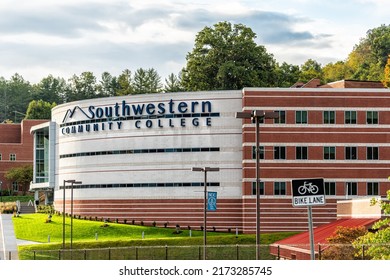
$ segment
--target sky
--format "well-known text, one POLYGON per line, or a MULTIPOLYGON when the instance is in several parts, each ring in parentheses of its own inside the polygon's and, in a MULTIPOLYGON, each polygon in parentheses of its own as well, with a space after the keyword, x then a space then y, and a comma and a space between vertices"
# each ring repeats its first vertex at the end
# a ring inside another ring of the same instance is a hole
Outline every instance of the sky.
POLYGON ((196 34, 206 26, 211 27, 218 22, 225 21, 244 24, 257 34, 256 43, 265 46, 267 52, 272 54, 277 62, 301 65, 308 59, 314 59, 323 65, 345 59, 368 30, 384 24, 388 25, 390 18, 390 1, 384 0, 241 0, 234 1, 222 0, 139 0, 68 0, 64 1, 42 0, 0 0, 0 77, 10 79, 16 72, 31 83, 37 83, 49 75, 66 79, 86 71, 93 72, 98 80, 105 70, 115 77, 127 68, 133 72, 139 68, 155 68, 163 80, 171 73, 177 74, 186 64, 186 55, 193 50, 196 34))

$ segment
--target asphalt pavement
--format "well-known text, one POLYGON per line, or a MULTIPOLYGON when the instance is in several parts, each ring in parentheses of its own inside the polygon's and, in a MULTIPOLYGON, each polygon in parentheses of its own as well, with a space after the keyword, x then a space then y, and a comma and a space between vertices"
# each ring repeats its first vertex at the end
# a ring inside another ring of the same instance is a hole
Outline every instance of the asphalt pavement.
POLYGON ((18 242, 15 236, 15 234, 12 219, 12 214, 0 214, 0 260, 18 260, 18 252, 17 248, 18 242))

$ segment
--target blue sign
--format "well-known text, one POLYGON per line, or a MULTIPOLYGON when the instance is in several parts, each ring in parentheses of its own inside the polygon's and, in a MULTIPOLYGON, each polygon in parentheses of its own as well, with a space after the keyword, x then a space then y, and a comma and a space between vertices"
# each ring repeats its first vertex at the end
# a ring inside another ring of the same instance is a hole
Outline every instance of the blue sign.
POLYGON ((207 210, 210 211, 216 211, 217 209, 217 192, 208 192, 207 201, 207 210))

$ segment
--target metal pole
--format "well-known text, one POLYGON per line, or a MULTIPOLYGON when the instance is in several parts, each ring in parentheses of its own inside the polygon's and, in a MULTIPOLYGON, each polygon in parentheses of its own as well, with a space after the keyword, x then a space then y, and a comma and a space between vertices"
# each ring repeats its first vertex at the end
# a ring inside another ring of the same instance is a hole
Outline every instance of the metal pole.
POLYGON ((73 181, 71 184, 71 225, 70 242, 70 249, 72 249, 73 241, 73 181))
POLYGON ((63 185, 63 244, 62 248, 65 249, 65 184, 66 180, 64 180, 63 185))
POLYGON ((314 243, 314 234, 313 230, 312 213, 312 207, 310 206, 308 206, 308 218, 309 230, 310 244, 311 260, 315 260, 314 243))
POLYGON ((203 259, 206 260, 207 258, 207 219, 207 171, 205 167, 204 170, 204 230, 204 242, 203 259))
POLYGON ((260 260, 260 208, 260 186, 259 182, 260 172, 259 167, 260 169, 259 158, 259 117, 255 115, 256 127, 255 141, 256 143, 256 194, 256 260, 260 260))

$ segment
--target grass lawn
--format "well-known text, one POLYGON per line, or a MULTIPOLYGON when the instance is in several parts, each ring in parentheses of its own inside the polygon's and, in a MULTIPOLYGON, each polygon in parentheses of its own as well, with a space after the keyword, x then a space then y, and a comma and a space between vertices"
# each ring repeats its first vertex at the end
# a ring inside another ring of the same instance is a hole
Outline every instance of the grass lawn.
MULTIPOLYGON (((191 236, 188 229, 182 229, 178 235, 175 229, 171 228, 152 227, 112 223, 106 223, 99 221, 93 221, 77 219, 73 219, 73 249, 117 248, 124 247, 157 246, 199 246, 203 244, 203 232, 193 230, 191 236)), ((47 214, 25 214, 18 217, 13 217, 13 221, 15 233, 18 239, 40 242, 40 244, 19 246, 19 255, 22 256, 30 255, 26 259, 31 258, 31 252, 35 250, 57 250, 62 248, 63 220, 62 216, 54 215, 49 223, 46 222, 47 214)), ((234 245, 239 244, 244 245, 248 244, 255 245, 255 235, 245 234, 240 234, 221 232, 207 232, 207 241, 208 245, 234 245)), ((287 233, 261 234, 261 244, 270 244, 276 241, 290 236, 296 233, 286 232, 287 233)), ((70 218, 66 216, 65 223, 66 249, 69 249, 70 239, 70 218)))

